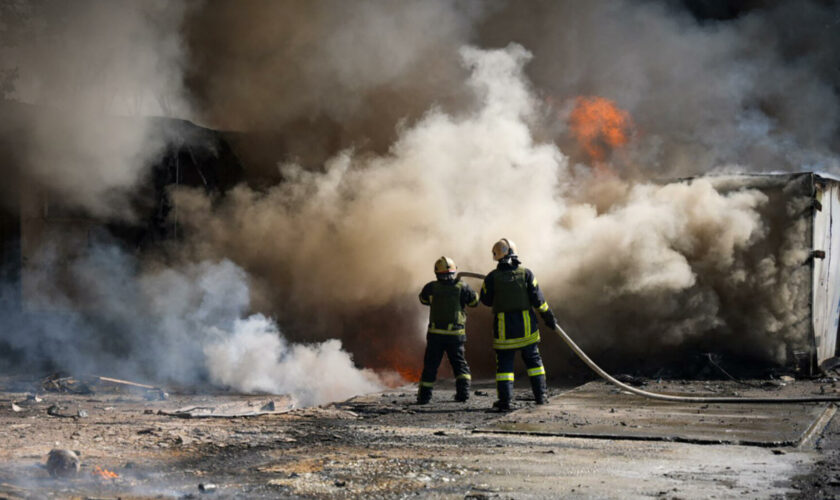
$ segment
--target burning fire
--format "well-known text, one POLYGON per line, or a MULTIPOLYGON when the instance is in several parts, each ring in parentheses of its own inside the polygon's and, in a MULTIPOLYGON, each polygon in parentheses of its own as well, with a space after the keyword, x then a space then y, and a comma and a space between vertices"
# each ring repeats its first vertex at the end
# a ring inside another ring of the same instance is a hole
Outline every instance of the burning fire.
POLYGON ((407 382, 418 382, 421 376, 423 359, 422 352, 409 354, 397 346, 392 346, 377 356, 378 365, 386 370, 390 370, 397 373, 407 382))
POLYGON ((95 466, 92 472, 92 476, 102 479, 114 479, 120 477, 117 473, 110 471, 99 466, 95 466))
POLYGON ((591 97, 577 97, 570 118, 570 124, 573 132, 578 142, 589 157, 597 163, 603 163, 611 151, 625 145, 629 140, 633 126, 629 113, 617 107, 613 101, 602 97, 593 96, 591 97))

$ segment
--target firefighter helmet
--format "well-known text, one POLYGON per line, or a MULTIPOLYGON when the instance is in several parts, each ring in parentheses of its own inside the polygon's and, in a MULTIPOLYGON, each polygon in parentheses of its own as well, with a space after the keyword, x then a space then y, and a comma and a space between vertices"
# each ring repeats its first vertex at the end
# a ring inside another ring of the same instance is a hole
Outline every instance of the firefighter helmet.
POLYGON ((457 268, 455 263, 452 259, 445 256, 441 256, 435 263, 434 268, 435 274, 442 274, 455 273, 457 268))
POLYGON ((493 245, 492 252, 494 260, 498 261, 506 257, 511 255, 515 255, 517 252, 515 243, 511 240, 506 238, 502 238, 493 245))

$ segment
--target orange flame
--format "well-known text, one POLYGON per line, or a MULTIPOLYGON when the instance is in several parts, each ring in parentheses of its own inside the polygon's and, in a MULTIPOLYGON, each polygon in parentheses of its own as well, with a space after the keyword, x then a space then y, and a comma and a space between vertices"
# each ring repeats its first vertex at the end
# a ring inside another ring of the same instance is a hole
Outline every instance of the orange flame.
POLYGON ((379 353, 376 357, 378 367, 387 371, 395 372, 407 382, 418 382, 421 376, 423 360, 423 351, 415 352, 407 352, 399 346, 390 346, 379 353))
POLYGON ((101 466, 95 466, 93 472, 92 470, 92 475, 98 478, 103 479, 114 479, 120 476, 116 473, 100 467, 101 466))
POLYGON ((604 162, 611 151, 625 145, 629 140, 633 126, 629 113, 617 107, 613 101, 602 97, 592 96, 594 97, 577 97, 570 118, 570 124, 573 132, 578 142, 590 158, 596 162, 604 162))
POLYGON ((395 369, 400 375, 403 379, 409 382, 417 382, 420 380, 422 371, 421 367, 412 367, 402 366, 395 369))

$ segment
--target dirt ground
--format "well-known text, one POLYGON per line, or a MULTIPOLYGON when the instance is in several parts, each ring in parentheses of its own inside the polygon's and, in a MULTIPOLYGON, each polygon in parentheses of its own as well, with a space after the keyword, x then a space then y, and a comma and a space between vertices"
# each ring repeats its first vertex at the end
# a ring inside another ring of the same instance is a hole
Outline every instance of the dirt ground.
MULTIPOLYGON (((477 432, 511 416, 488 411, 495 397, 492 382, 478 383, 468 404, 453 402, 452 381, 440 381, 431 405, 413 405, 415 387, 409 386, 319 407, 284 411, 290 400, 275 396, 215 394, 171 394, 167 400, 148 400, 149 393, 100 391, 85 395, 38 392, 38 402, 24 383, 5 380, 5 392, 0 392, 0 498, 400 498, 413 496, 427 498, 835 498, 840 492, 840 423, 836 415, 804 444, 779 447, 684 443, 664 440, 605 439, 477 432), (273 401, 275 412, 266 415, 234 418, 181 418, 159 414, 186 407, 231 407, 258 410, 273 401), (52 448, 76 449, 81 457, 81 472, 70 478, 51 478, 44 465, 52 448), (97 467, 119 475, 110 479, 96 474, 97 467)), ((840 391, 837 381, 826 379, 747 390, 730 382, 667 382, 650 385, 647 389, 718 394, 833 394, 840 391)), ((528 389, 518 387, 516 404, 524 415, 534 408, 528 389)), ((569 388, 552 387, 550 396, 557 402, 569 388)), ((635 424, 625 414, 616 426, 635 424)), ((588 415, 569 415, 586 426, 588 415)))

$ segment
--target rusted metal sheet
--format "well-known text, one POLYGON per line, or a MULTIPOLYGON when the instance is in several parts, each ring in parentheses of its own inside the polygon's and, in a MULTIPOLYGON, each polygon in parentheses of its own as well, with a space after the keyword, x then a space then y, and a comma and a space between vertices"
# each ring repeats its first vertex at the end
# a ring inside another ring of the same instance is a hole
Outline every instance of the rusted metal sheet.
POLYGON ((819 367, 836 356, 838 325, 840 318, 840 181, 819 175, 815 184, 815 207, 813 221, 813 260, 812 311, 813 339, 816 362, 819 367), (833 226, 838 221, 838 227, 833 226))

